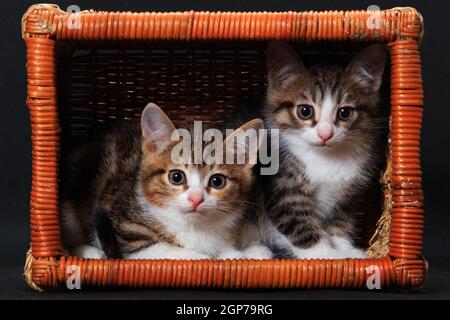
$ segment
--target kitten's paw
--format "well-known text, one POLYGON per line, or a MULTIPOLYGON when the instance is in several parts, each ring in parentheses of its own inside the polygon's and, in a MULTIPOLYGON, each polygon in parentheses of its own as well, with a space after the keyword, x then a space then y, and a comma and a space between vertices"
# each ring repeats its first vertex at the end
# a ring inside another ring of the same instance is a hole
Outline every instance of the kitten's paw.
POLYGON ((233 248, 229 248, 231 249, 227 249, 221 252, 217 255, 217 259, 240 259, 244 258, 244 255, 242 251, 237 250, 233 248))
POLYGON ((207 259, 212 258, 205 254, 189 249, 178 247, 163 243, 159 243, 130 254, 125 257, 128 259, 167 259, 182 260, 203 259, 207 259))
POLYGON ((339 253, 336 249, 332 247, 329 241, 325 238, 323 238, 313 246, 309 248, 299 248, 297 247, 293 248, 293 252, 296 258, 301 259, 340 259, 339 253))
POLYGON ((364 259, 368 258, 367 254, 362 250, 354 246, 351 240, 345 237, 339 236, 334 236, 333 238, 332 236, 332 241, 340 258, 343 259, 347 258, 364 259))
POLYGON ((84 245, 77 247, 73 252, 75 256, 81 257, 87 259, 102 259, 106 258, 104 251, 96 247, 88 245, 84 245))
POLYGON ((186 258, 185 259, 199 260, 200 259, 211 259, 211 257, 205 254, 194 251, 192 251, 188 253, 186 258))
POLYGON ((218 254, 217 258, 220 259, 268 259, 272 258, 272 253, 269 248, 262 245, 258 245, 254 244, 256 245, 251 245, 247 247, 243 250, 238 250, 233 248, 227 249, 218 254))
POLYGON ((255 244, 249 246, 243 250, 243 258, 250 259, 271 259, 273 255, 271 251, 268 247, 261 245, 255 244))
POLYGON ((342 258, 346 258, 361 259, 367 259, 368 257, 368 256, 363 250, 356 248, 352 248, 354 249, 349 249, 343 252, 342 254, 342 258))

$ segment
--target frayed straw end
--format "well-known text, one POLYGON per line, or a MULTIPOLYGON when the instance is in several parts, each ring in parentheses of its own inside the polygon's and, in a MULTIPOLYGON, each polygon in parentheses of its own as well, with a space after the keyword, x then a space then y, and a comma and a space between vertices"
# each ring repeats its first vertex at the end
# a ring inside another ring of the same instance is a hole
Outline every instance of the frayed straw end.
MULTIPOLYGON (((392 160, 389 152, 386 169, 380 181, 383 186, 384 200, 384 204, 383 211, 380 218, 377 223, 375 232, 369 242, 369 247, 366 251, 367 255, 372 258, 381 258, 389 254, 389 243, 390 233, 391 219, 392 199, 392 195, 390 182, 392 171, 392 160)), ((389 138, 389 149, 391 144, 391 140, 389 138)))
POLYGON ((44 290, 33 282, 32 279, 32 265, 34 258, 32 255, 32 248, 30 247, 31 248, 27 251, 26 258, 23 276, 26 283, 33 289, 38 292, 43 292, 44 290))

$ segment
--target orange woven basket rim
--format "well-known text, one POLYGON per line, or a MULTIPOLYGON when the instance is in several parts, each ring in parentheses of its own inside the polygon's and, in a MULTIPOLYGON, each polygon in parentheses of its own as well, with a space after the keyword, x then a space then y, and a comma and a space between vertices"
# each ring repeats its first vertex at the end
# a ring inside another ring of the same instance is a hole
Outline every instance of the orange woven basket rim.
POLYGON ((85 40, 114 39, 118 36, 127 40, 157 39, 188 40, 261 40, 276 39, 318 41, 323 40, 379 41, 386 42, 402 39, 414 39, 421 43, 425 30, 422 16, 414 7, 395 7, 390 9, 375 11, 368 10, 300 11, 278 11, 274 12, 260 11, 234 12, 226 11, 204 11, 142 12, 132 12, 83 10, 74 14, 63 11, 55 4, 42 3, 30 6, 22 18, 21 25, 23 38, 38 34, 46 34, 57 39, 85 40), (81 24, 85 23, 89 24, 90 30, 83 28, 83 32, 77 32, 77 28, 69 28, 74 18, 80 19, 81 24), (158 32, 145 34, 147 21, 150 25, 146 28, 165 23, 158 32), (371 18, 379 20, 373 28, 368 27, 371 18), (142 34, 133 33, 133 28, 145 29, 142 34), (40 20, 28 19, 35 14, 42 15, 40 20), (331 20, 328 25, 319 22, 326 19, 331 20), (313 39, 314 28, 318 36, 313 39))
POLYGON ((33 158, 33 181, 31 203, 32 249, 28 255, 24 274, 27 282, 36 289, 63 285, 68 276, 66 268, 72 266, 80 267, 83 284, 94 285, 173 287, 263 288, 361 288, 369 274, 368 267, 375 265, 381 269, 383 287, 395 286, 407 288, 419 288, 423 283, 428 266, 421 255, 422 246, 423 212, 419 147, 423 100, 419 48, 424 32, 422 16, 413 8, 394 8, 377 12, 382 22, 375 31, 367 26, 367 20, 376 13, 367 11, 249 12, 128 12, 80 11, 80 28, 69 28, 68 20, 74 17, 52 4, 38 4, 30 7, 22 18, 22 35, 26 43, 28 61, 32 61, 27 68, 29 82, 27 102, 32 119, 33 151, 43 156, 33 158), (312 42, 321 41, 374 41, 388 44, 391 52, 391 104, 392 108, 389 168, 384 178, 387 192, 390 251, 376 259, 312 260, 200 260, 90 260, 64 256, 60 241, 54 239, 60 235, 57 223, 57 175, 55 163, 59 146, 58 133, 56 86, 53 74, 56 62, 54 51, 56 42, 65 40, 84 41, 209 41, 246 40, 265 41, 272 39, 312 42))

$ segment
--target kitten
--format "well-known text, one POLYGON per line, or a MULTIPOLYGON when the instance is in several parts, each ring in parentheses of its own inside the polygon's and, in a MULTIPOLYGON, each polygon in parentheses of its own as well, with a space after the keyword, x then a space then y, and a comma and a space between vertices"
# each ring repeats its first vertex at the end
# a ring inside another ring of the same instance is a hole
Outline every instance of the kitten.
POLYGON ((267 50, 268 84, 264 115, 267 128, 280 129, 280 170, 276 175, 267 177, 264 208, 267 214, 279 233, 277 239, 298 258, 365 258, 365 253, 354 245, 355 219, 352 209, 352 202, 363 195, 377 171, 377 155, 376 148, 380 135, 387 126, 379 105, 379 91, 385 66, 386 56, 383 46, 376 44, 369 46, 356 55, 345 68, 334 66, 316 66, 306 68, 294 50, 285 42, 275 41, 269 44, 267 50))
MULTIPOLYGON (((253 165, 248 163, 242 165, 214 164, 176 164, 172 161, 171 152, 178 141, 170 141, 175 126, 158 106, 150 103, 141 114, 141 126, 134 123, 123 124, 105 132, 99 141, 84 146, 71 156, 71 167, 66 171, 62 194, 62 223, 64 244, 74 255, 90 258, 99 258, 158 259, 163 258, 178 259, 225 258, 269 258, 273 255, 268 248, 255 242, 245 242, 248 237, 241 236, 243 230, 251 226, 255 208, 252 204, 254 186, 253 165)), ((237 154, 256 152, 259 144, 236 144, 233 139, 238 131, 225 138, 224 144, 232 142, 237 154)), ((263 120, 255 119, 239 127, 244 131, 251 129, 258 130, 263 128, 263 120)))

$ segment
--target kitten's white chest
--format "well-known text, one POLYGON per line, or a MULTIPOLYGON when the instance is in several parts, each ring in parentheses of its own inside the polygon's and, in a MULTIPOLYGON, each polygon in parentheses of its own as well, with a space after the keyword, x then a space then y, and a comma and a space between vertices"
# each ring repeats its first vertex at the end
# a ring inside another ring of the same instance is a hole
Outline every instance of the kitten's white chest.
POLYGON ((230 225, 231 221, 223 221, 221 224, 220 221, 192 222, 185 218, 178 215, 174 212, 171 213, 167 212, 162 213, 157 210, 153 210, 152 215, 158 219, 165 227, 168 233, 175 237, 180 246, 211 256, 215 256, 226 247, 233 245, 230 230, 230 225))
POLYGON ((173 233, 179 242, 181 246, 204 253, 211 256, 215 256, 226 247, 232 245, 230 239, 227 242, 226 240, 229 235, 229 230, 217 226, 210 228, 204 226, 195 228, 191 227, 177 228, 170 228, 173 233))
POLYGON ((144 213, 155 219, 164 226, 168 234, 174 236, 181 247, 197 251, 210 256, 215 256, 225 248, 234 246, 233 237, 231 233, 232 228, 235 224, 235 217, 208 217, 211 219, 203 219, 199 220, 192 217, 194 219, 189 219, 186 214, 168 208, 164 209, 160 209, 148 203, 142 195, 141 189, 137 189, 137 199, 144 213))
POLYGON ((315 185, 324 187, 328 186, 333 187, 344 186, 354 181, 360 174, 362 162, 360 159, 353 159, 334 157, 312 150, 297 154, 297 156, 305 166, 305 173, 311 183, 315 185))
POLYGON ((336 206, 349 196, 354 185, 365 180, 366 177, 364 167, 367 159, 363 154, 358 157, 352 157, 337 155, 326 153, 310 148, 303 148, 299 146, 295 147, 291 147, 290 151, 304 164, 305 174, 315 195, 317 213, 324 217, 329 217, 333 212, 336 206))

